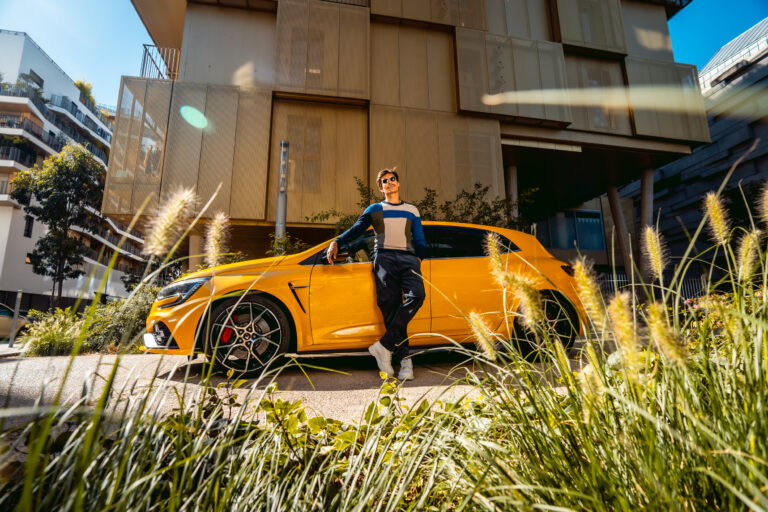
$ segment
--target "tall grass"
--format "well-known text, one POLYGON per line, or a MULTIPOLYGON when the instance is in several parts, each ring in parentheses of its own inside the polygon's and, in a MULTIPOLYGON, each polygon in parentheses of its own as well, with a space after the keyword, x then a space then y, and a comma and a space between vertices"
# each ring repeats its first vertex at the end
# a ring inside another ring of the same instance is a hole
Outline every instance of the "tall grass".
MULTIPOLYGON (((742 251, 732 249, 733 229, 712 228, 716 248, 678 262, 675 274, 663 284, 663 239, 648 232, 654 283, 610 297, 600 297, 587 264, 575 262, 576 284, 588 312, 586 336, 578 361, 569 358, 559 341, 535 322, 528 322, 540 351, 536 362, 519 353, 515 341, 491 333, 477 314, 470 317, 482 350, 456 349, 479 363, 468 368, 463 381, 476 387, 471 398, 405 404, 396 381, 386 380, 358 424, 308 416, 301 403, 282 400, 274 382, 283 367, 276 367, 255 381, 214 386, 207 375, 193 396, 157 377, 144 392, 116 386, 114 369, 97 399, 31 409, 34 419, 2 434, 0 508, 24 510, 439 510, 768 510, 768 417, 763 409, 768 400, 768 271, 765 239, 754 235, 756 227, 745 232, 742 251), (709 297, 684 302, 679 287, 692 263, 710 260, 709 297), (178 401, 176 411, 163 417, 161 405, 168 400, 178 401), (235 388, 249 386, 243 397, 235 388)), ((512 293, 528 294, 530 284, 516 281, 497 265, 490 268, 512 293)), ((531 296, 524 313, 531 321, 541 312, 531 296)), ((726 211, 707 211, 707 219, 726 219, 726 211)))

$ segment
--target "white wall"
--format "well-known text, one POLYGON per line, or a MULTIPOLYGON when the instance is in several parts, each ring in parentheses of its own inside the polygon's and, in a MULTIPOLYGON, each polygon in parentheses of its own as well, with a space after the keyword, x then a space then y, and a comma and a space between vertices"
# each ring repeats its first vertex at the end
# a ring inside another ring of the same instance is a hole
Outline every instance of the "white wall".
POLYGON ((672 46, 664 7, 630 0, 622 0, 621 3, 626 35, 627 47, 630 56, 634 56, 674 62, 672 46))
POLYGON ((181 80, 205 83, 240 85, 270 85, 274 82, 276 13, 266 12, 251 12, 242 10, 192 4, 188 4, 186 14, 179 76, 181 80))
POLYGON ((19 72, 24 43, 25 35, 16 35, 20 33, 11 33, 0 31, 0 60, 0 72, 2 75, 2 81, 11 83, 15 82, 19 72))

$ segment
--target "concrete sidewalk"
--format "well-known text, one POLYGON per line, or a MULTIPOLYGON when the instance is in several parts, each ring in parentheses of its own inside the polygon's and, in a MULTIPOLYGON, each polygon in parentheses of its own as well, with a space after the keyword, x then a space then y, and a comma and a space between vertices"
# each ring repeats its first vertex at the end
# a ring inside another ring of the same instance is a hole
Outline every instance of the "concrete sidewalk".
POLYGON ((8 346, 8 340, 0 340, 0 358, 5 358, 20 357, 23 352, 23 345, 19 344, 17 340, 14 344, 13 348, 8 346))

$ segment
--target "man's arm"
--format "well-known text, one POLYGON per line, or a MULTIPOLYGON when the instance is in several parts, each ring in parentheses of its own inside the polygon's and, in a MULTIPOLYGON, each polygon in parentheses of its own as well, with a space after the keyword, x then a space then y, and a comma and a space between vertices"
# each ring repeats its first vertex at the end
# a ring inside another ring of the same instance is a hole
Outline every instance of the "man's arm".
POLYGON ((426 249, 426 242, 424 234, 420 216, 416 216, 412 222, 412 241, 416 255, 420 260, 424 260, 426 249))
POLYGON ((330 264, 332 264, 338 250, 338 245, 349 243, 351 241, 365 233, 365 232, 371 224, 371 210, 374 205, 370 205, 358 219, 355 224, 332 241, 327 252, 327 257, 330 264))

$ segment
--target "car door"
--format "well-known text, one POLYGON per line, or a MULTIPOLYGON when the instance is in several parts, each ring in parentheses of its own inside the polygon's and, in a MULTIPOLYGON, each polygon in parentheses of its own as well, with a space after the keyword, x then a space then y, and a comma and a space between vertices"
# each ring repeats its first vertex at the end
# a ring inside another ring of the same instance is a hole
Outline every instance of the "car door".
MULTIPOLYGON (((363 349, 376 342, 385 333, 383 319, 376 302, 376 295, 372 265, 374 232, 370 230, 349 245, 339 247, 339 255, 346 254, 344 260, 331 265, 323 258, 319 259, 313 267, 310 278, 309 299, 309 310, 312 335, 312 350, 363 349)), ((409 325, 409 334, 430 331, 429 292, 428 289, 424 304, 409 325)), ((426 262, 422 264, 422 272, 427 280, 429 266, 426 262)))
POLYGON ((0 305, 0 338, 6 338, 10 337, 10 332, 13 314, 13 311, 9 308, 1 304, 0 305))
POLYGON ((427 225, 424 230, 427 243, 427 255, 430 260, 432 289, 431 298, 432 322, 431 331, 451 337, 458 342, 467 341, 469 329, 466 317, 472 311, 482 313, 492 327, 497 328, 503 320, 503 292, 491 274, 489 257, 485 253, 485 242, 488 231, 476 228, 453 226, 427 225))

